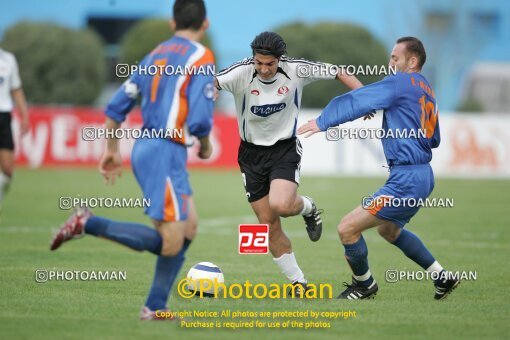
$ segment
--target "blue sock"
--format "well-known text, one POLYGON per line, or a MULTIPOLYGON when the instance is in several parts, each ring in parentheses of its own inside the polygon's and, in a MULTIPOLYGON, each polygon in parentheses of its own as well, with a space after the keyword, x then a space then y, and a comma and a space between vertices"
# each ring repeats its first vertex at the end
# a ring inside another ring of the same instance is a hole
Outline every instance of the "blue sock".
POLYGON ((162 240, 160 234, 156 230, 141 224, 114 221, 101 217, 93 216, 88 219, 85 225, 85 233, 115 241, 135 250, 140 251, 146 250, 157 255, 160 255, 162 240))
POLYGON ((350 266, 356 280, 361 284, 368 287, 372 284, 374 280, 372 276, 369 271, 368 260, 368 249, 364 239, 362 235, 361 235, 358 241, 352 244, 343 244, 345 251, 345 257, 350 266))
POLYGON ((422 242, 419 237, 406 229, 402 229, 400 234, 398 238, 392 243, 402 250, 406 256, 415 262, 419 265, 425 270, 431 266, 435 261, 435 259, 422 242))
POLYGON ((164 309, 166 308, 166 303, 171 289, 185 259, 185 254, 191 242, 190 240, 186 239, 181 250, 177 255, 171 257, 159 256, 156 265, 152 286, 145 304, 147 307, 153 311, 164 309))

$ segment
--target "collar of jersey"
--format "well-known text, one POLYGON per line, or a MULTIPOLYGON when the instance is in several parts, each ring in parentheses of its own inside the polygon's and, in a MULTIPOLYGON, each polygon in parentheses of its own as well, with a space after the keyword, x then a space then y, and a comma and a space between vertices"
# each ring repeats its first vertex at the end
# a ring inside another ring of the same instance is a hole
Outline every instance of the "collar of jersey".
POLYGON ((280 66, 279 68, 278 66, 277 71, 274 77, 268 80, 262 80, 261 78, 257 77, 257 73, 256 70, 253 74, 252 82, 256 77, 262 84, 269 85, 274 83, 277 79, 278 73, 280 73, 282 74, 290 80, 290 78, 286 73, 280 66))

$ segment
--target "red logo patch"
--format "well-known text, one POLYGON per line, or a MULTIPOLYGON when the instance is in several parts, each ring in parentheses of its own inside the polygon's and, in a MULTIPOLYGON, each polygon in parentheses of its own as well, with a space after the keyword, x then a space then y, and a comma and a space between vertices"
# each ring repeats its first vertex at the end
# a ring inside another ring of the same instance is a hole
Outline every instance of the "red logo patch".
POLYGON ((252 89, 251 94, 258 96, 259 95, 259 91, 257 90, 253 90, 252 89))
POLYGON ((277 92, 279 96, 280 95, 284 95, 288 93, 289 91, 288 87, 284 86, 283 86, 279 88, 277 92))
POLYGON ((266 224, 239 224, 239 240, 238 242, 239 254, 267 254, 269 250, 268 244, 269 242, 269 226, 266 224))

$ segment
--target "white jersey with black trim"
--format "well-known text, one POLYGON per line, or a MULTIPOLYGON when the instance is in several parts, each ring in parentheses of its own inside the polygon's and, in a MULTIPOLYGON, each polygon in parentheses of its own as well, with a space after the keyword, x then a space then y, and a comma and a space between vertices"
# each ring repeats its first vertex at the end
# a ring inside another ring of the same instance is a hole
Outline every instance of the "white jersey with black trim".
POLYGON ((18 66, 15 58, 13 54, 4 50, 0 49, 0 112, 8 112, 12 111, 13 107, 13 102, 11 96, 11 91, 17 89, 21 87, 21 82, 18 70, 18 66))
POLYGON ((220 90, 225 90, 234 94, 239 131, 242 140, 253 144, 265 146, 274 145, 277 141, 291 138, 295 136, 298 115, 301 102, 303 86, 321 79, 333 79, 337 76, 323 71, 331 64, 313 62, 303 59, 298 59, 282 56, 279 61, 277 74, 270 80, 260 79, 256 74, 253 57, 245 59, 219 72, 216 76, 220 90))

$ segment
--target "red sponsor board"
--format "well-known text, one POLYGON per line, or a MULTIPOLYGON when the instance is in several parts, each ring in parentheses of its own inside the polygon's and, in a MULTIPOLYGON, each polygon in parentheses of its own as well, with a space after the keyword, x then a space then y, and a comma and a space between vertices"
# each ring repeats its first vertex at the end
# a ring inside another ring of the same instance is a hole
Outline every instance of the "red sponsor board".
MULTIPOLYGON (((91 108, 63 107, 30 107, 30 132, 22 138, 20 137, 19 120, 14 116, 13 123, 13 131, 16 148, 16 163, 32 167, 69 165, 74 166, 78 165, 97 166, 104 149, 105 143, 104 139, 84 140, 82 134, 83 129, 89 127, 104 127, 105 116, 102 110, 91 108)), ((200 167, 205 166, 233 168, 237 166, 237 151, 240 139, 239 137, 236 118, 215 114, 213 129, 210 136, 214 151, 210 159, 202 160, 198 158, 198 142, 188 149, 188 162, 191 167, 200 167)), ((122 124, 123 128, 132 129, 141 127, 142 123, 141 115, 139 110, 134 110, 128 116, 127 120, 122 124)), ((129 163, 131 151, 135 140, 126 138, 120 141, 120 150, 124 163, 129 163)))

